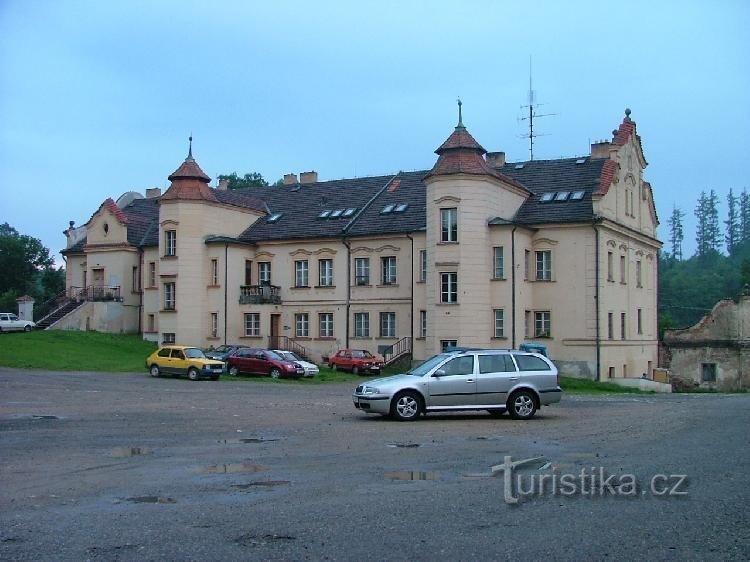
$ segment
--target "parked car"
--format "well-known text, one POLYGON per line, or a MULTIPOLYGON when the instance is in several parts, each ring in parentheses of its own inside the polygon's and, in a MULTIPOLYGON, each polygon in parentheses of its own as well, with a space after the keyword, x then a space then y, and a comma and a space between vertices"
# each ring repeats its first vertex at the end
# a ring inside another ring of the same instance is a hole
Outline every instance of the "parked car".
POLYGON ((227 361, 229 356, 231 355, 239 349, 247 347, 242 345, 222 345, 214 349, 207 349, 204 353, 207 358, 218 360, 225 362, 227 361))
POLYGON ((563 393, 559 385, 558 370, 552 362, 541 354, 509 350, 477 349, 461 349, 436 355, 406 373, 374 380, 358 385, 353 395, 354 406, 361 411, 391 416, 401 421, 411 421, 428 412, 450 410, 487 410, 495 416, 508 411, 513 419, 531 419, 541 406, 559 402, 563 393))
POLYGON ((365 374, 369 373, 374 374, 379 374, 384 363, 383 359, 376 357, 366 350, 356 349, 343 349, 338 351, 335 355, 329 357, 328 362, 331 367, 335 370, 339 369, 348 370, 355 374, 365 374))
POLYGON ((311 377, 319 374, 319 368, 316 364, 306 361, 299 359, 293 352, 285 350, 272 350, 277 354, 284 359, 300 364, 304 368, 304 377, 311 377))
POLYGON ((169 345, 160 347, 146 359, 146 367, 152 377, 158 377, 164 374, 176 376, 187 375, 190 380, 196 380, 200 378, 209 378, 213 380, 218 380, 225 367, 223 362, 207 358, 201 350, 195 347, 169 345))
POLYGON ((243 348, 238 350, 227 359, 227 367, 228 373, 232 376, 236 376, 239 374, 246 374, 269 375, 274 378, 287 377, 302 377, 305 373, 304 368, 299 363, 286 360, 273 351, 254 348, 243 348))
POLYGON ((24 331, 28 332, 35 328, 36 324, 32 321, 19 319, 17 315, 13 313, 4 313, 0 313, 0 332, 9 331, 24 331))

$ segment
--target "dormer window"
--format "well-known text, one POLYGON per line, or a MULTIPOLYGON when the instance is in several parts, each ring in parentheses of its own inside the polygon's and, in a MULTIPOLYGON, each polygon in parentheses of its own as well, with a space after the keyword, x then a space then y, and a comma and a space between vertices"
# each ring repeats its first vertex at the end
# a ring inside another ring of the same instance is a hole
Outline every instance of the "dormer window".
POLYGON ((582 200, 584 196, 584 191, 576 191, 571 194, 570 199, 573 200, 582 200))
POLYGON ((401 203, 395 207, 394 212, 401 213, 405 211, 407 209, 408 205, 409 204, 401 203))
POLYGON ((392 212, 395 206, 394 204, 389 204, 385 206, 384 206, 382 210, 381 209, 381 214, 388 214, 392 212))
POLYGON ((272 215, 267 219, 268 224, 269 223, 274 223, 278 221, 281 217, 284 214, 282 213, 276 213, 272 215))
POLYGON ((356 209, 354 208, 348 208, 343 212, 342 216, 345 217, 349 217, 353 215, 356 209))
POLYGON ((543 193, 540 199, 541 202, 548 202, 553 200, 554 196, 554 194, 550 192, 546 192, 544 193, 543 193))
POLYGON ((569 191, 561 191, 563 192, 558 192, 555 196, 555 200, 558 201, 563 201, 567 200, 570 193, 569 191))
POLYGON ((326 218, 331 214, 331 210, 330 210, 326 209, 328 210, 323 210, 318 216, 318 218, 326 218))
POLYGON ((337 218, 341 216, 344 211, 343 209, 335 209, 337 210, 333 210, 330 215, 330 218, 337 218))

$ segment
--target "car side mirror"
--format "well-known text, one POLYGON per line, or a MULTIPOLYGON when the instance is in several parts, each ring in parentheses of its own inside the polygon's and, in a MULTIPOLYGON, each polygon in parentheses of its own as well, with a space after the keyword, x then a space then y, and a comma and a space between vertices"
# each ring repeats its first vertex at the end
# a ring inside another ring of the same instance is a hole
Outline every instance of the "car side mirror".
POLYGON ((445 376, 447 375, 446 371, 442 369, 439 369, 435 371, 432 376, 435 377, 440 377, 445 376))

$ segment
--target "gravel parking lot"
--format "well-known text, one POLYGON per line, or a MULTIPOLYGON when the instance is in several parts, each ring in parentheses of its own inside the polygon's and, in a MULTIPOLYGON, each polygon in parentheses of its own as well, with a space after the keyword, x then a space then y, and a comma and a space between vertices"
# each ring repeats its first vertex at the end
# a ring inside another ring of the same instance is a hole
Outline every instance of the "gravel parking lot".
POLYGON ((351 405, 352 384, 306 385, 234 380, 218 382, 150 378, 144 374, 61 373, 0 369, 0 560, 20 560, 417 559, 602 559, 750 559, 748 509, 750 395, 647 395, 567 396, 525 423, 482 413, 434 415, 413 423, 399 423, 359 413, 351 405), (491 472, 509 456, 513 461, 536 458, 510 475, 529 485, 550 474, 545 492, 522 496, 503 472, 491 472), (552 483, 551 476, 582 474, 595 484, 565 496, 552 483), (603 481, 610 476, 637 478, 636 494, 603 481), (667 476, 658 487, 651 489, 655 475, 667 476), (658 493, 677 485, 676 495, 658 493))

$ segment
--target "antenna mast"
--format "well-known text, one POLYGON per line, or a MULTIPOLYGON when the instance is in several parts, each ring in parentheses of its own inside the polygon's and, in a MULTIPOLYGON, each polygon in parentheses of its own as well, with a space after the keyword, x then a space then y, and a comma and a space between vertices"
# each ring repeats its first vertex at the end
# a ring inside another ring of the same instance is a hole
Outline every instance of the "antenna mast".
POLYGON ((535 93, 532 86, 531 56, 529 59, 529 80, 528 101, 528 105, 521 106, 521 109, 528 109, 528 115, 517 118, 520 121, 529 121, 529 133, 527 134, 521 135, 521 138, 529 138, 530 161, 534 161, 534 138, 541 136, 548 136, 544 133, 539 133, 534 131, 534 119, 542 117, 557 115, 553 113, 547 114, 537 114, 536 111, 539 106, 544 104, 539 104, 535 103, 535 93))

